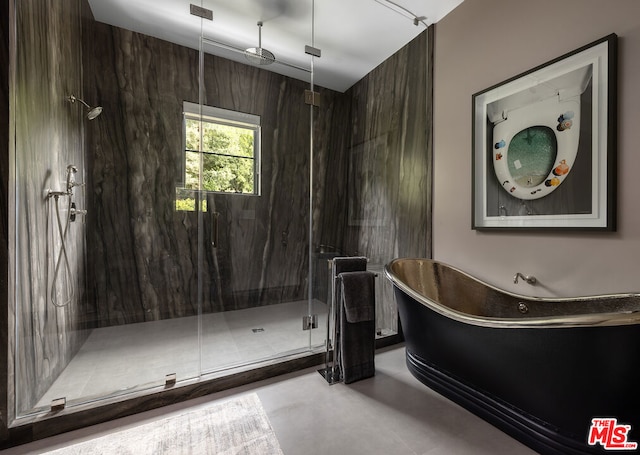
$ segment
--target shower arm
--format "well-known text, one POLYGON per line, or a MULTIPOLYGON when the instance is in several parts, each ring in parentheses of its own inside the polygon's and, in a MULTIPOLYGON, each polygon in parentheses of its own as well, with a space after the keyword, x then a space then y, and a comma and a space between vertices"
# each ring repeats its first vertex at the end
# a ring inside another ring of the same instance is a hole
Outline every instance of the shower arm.
POLYGON ((86 115, 88 120, 92 120, 99 116, 102 113, 103 109, 101 106, 97 106, 93 107, 91 106, 83 100, 74 96, 73 93, 67 97, 68 101, 73 104, 77 101, 86 107, 88 111, 86 115))
POLYGON ((71 103, 75 103, 77 101, 81 102, 81 103, 89 109, 91 109, 91 106, 90 106, 85 102, 81 99, 76 97, 73 95, 69 95, 69 97, 68 98, 71 103))

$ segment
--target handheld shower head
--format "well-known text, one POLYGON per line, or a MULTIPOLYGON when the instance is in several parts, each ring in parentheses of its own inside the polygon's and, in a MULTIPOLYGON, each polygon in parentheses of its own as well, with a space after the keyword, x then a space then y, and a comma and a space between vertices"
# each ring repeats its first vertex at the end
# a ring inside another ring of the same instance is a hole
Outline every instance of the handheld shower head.
POLYGON ((99 116, 102 112, 103 108, 100 106, 92 107, 85 102, 81 99, 76 97, 73 94, 68 97, 68 102, 74 103, 78 101, 84 105, 89 110, 86 115, 88 120, 92 120, 99 116))
POLYGON ((69 164, 66 169, 67 171, 66 188, 67 186, 67 194, 71 194, 73 187, 76 186, 75 182, 75 178, 74 173, 75 175, 78 171, 78 167, 72 164, 69 164))

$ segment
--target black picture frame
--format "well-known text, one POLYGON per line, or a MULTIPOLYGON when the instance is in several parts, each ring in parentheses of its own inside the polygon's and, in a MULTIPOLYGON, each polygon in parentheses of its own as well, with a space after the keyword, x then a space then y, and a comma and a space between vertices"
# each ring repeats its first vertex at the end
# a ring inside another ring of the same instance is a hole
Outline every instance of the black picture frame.
POLYGON ((472 95, 472 230, 505 229, 538 229, 615 231, 616 223, 617 35, 612 34, 472 95))

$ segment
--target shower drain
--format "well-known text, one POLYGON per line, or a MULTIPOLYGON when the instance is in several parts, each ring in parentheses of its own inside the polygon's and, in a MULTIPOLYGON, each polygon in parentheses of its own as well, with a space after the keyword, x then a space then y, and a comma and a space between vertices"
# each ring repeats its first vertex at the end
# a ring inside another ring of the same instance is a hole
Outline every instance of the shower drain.
POLYGON ((256 333, 260 332, 264 332, 264 328, 255 328, 251 330, 253 331, 252 332, 256 333))

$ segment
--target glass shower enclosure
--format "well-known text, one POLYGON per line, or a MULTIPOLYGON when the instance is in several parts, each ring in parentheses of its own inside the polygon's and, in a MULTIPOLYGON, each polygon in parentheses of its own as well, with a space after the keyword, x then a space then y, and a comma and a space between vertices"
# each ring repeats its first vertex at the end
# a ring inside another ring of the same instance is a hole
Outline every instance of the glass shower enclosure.
MULTIPOLYGON (((215 56, 213 50, 225 45, 207 35, 222 19, 210 20, 206 1, 195 2, 178 19, 192 24, 187 45, 99 21, 100 2, 75 0, 46 5, 36 0, 16 0, 15 143, 13 195, 15 252, 12 263, 14 315, 13 388, 15 419, 143 394, 253 368, 260 364, 324 351, 326 304, 314 299, 312 244, 313 106, 304 102, 304 92, 313 93, 313 54, 295 78, 266 70, 228 47, 229 57, 215 56)), ((300 38, 300 53, 314 41, 311 21, 300 38)), ((312 18, 313 0, 304 7, 312 18)))

